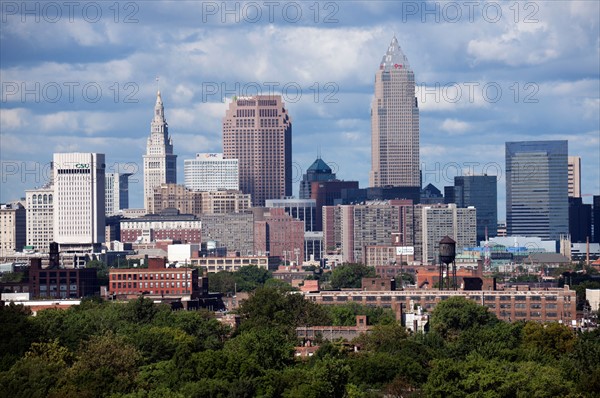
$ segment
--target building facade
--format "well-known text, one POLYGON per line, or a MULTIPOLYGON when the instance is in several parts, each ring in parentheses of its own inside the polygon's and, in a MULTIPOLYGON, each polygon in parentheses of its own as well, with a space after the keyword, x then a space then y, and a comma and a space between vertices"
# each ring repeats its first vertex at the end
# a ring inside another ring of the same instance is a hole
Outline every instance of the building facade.
POLYGON ((415 260, 429 264, 434 263, 438 263, 439 247, 439 242, 444 236, 448 236, 456 242, 456 247, 457 253, 466 247, 473 247, 477 245, 476 234, 476 214, 477 210, 473 207, 462 208, 458 208, 456 204, 446 204, 444 205, 418 205, 414 207, 414 229, 415 235, 414 246, 415 260))
POLYGON ((222 153, 197 153, 195 159, 188 159, 184 160, 184 184, 188 189, 196 191, 239 190, 239 163, 237 159, 224 159, 222 153))
POLYGON ((105 236, 105 154, 93 153, 55 153, 53 159, 54 209, 53 213, 54 239, 60 246, 61 250, 86 251, 90 249, 98 252, 105 236))
POLYGON ((243 212, 241 213, 215 214, 204 214, 199 218, 202 222, 202 234, 204 242, 214 241, 217 248, 226 248, 228 253, 238 253, 243 256, 254 255, 254 216, 252 212, 243 212))
POLYGON ((105 183, 105 204, 106 208, 105 215, 108 217, 118 214, 120 210, 129 208, 129 177, 134 174, 130 173, 105 173, 106 182, 105 183))
POLYGON ((176 184, 177 180, 176 173, 176 160, 177 156, 173 152, 173 143, 172 139, 169 135, 168 126, 164 113, 164 107, 159 90, 154 109, 154 115, 151 124, 151 130, 150 135, 147 141, 146 153, 143 157, 144 167, 144 206, 146 210, 150 209, 151 201, 153 197, 154 189, 162 184, 169 183, 176 184))
POLYGON ((566 287, 562 289, 550 288, 543 290, 532 290, 528 289, 493 291, 443 291, 431 289, 410 289, 399 291, 324 291, 316 293, 304 293, 305 297, 309 300, 319 304, 346 304, 350 302, 371 306, 390 308, 402 304, 404 308, 410 308, 411 303, 418 305, 430 312, 434 309, 437 304, 448 298, 458 296, 467 298, 486 307, 500 319, 506 321, 536 321, 540 322, 555 321, 561 321, 568 325, 576 319, 576 292, 566 287))
POLYGON ((225 159, 239 159, 239 177, 240 189, 245 193, 251 195, 254 206, 264 206, 266 199, 277 199, 292 196, 292 166, 291 162, 292 152, 292 122, 280 96, 272 96, 263 95, 251 97, 237 97, 231 102, 223 120, 223 146, 225 159))
POLYGON ((568 216, 568 168, 567 163, 568 143, 565 139, 561 141, 540 141, 506 142, 506 195, 507 235, 526 235, 552 239, 559 239, 561 235, 567 234, 569 229, 568 216))
POLYGON ((26 243, 26 211, 24 206, 19 202, 14 202, 0 205, 0 256, 11 254, 22 251, 26 243))
POLYGON ((572 243, 585 243, 589 239, 590 243, 592 240, 592 204, 584 204, 581 197, 568 197, 569 205, 569 235, 570 233, 572 243))
POLYGON ((581 157, 577 156, 568 156, 568 196, 577 198, 581 197, 581 157))
POLYGON ((297 220, 303 221, 305 231, 316 231, 316 201, 313 199, 301 199, 290 198, 286 199, 275 199, 266 201, 266 208, 280 208, 284 209, 285 213, 297 220))
POLYGON ((381 202, 369 202, 359 205, 349 205, 329 206, 323 207, 323 219, 324 247, 327 252, 337 251, 341 253, 343 262, 357 262, 366 263, 366 246, 384 246, 391 245, 398 238, 397 245, 414 246, 411 216, 413 205, 410 200, 394 200, 381 202))
POLYGON ((173 240, 182 243, 201 243, 201 229, 202 223, 196 216, 188 214, 178 214, 175 212, 172 214, 154 214, 132 219, 122 219, 120 222, 120 230, 121 242, 126 243, 149 243, 158 240, 173 240))
POLYGON ((93 268, 58 268, 54 267, 42 268, 42 262, 40 258, 31 259, 31 265, 29 271, 29 290, 33 298, 79 298, 88 296, 99 295, 100 289, 97 277, 97 270, 93 268))
POLYGON ((307 170, 307 171, 303 176, 299 186, 299 199, 308 199, 312 198, 312 182, 327 181, 332 181, 337 179, 331 168, 319 157, 318 157, 307 170))
POLYGON ((395 36, 391 42, 386 53, 383 57, 375 76, 375 94, 371 108, 372 148, 372 164, 370 176, 370 187, 394 186, 411 187, 418 187, 418 193, 421 188, 419 154, 419 113, 417 101, 415 94, 415 78, 407 58, 401 49, 395 36))
POLYGON ((280 208, 273 208, 263 212, 255 211, 254 232, 254 245, 255 253, 261 255, 275 256, 289 262, 294 261, 298 264, 304 261, 304 222, 293 218, 285 213, 284 209, 280 208))
POLYGON ((189 268, 166 268, 166 261, 162 258, 148 258, 148 268, 131 268, 127 269, 119 268, 111 268, 109 271, 109 290, 111 294, 126 297, 143 295, 167 297, 181 297, 183 296, 193 298, 198 297, 200 290, 198 283, 198 270, 189 268))
POLYGON ((195 267, 201 267, 209 273, 215 273, 223 271, 232 272, 240 271, 238 270, 245 266, 255 266, 262 269, 269 270, 276 269, 276 263, 266 256, 240 256, 238 257, 200 257, 191 259, 191 265, 195 267))
POLYGON ((193 214, 199 216, 202 214, 219 214, 239 212, 249 209, 251 206, 251 196, 238 190, 202 191, 194 191, 182 185, 176 184, 162 184, 155 188, 153 197, 150 208, 152 214, 156 214, 160 213, 166 209, 176 209, 183 214, 193 214))
POLYGON ((53 232, 54 218, 53 220, 54 198, 54 189, 52 185, 48 185, 38 189, 26 190, 26 245, 39 252, 45 253, 48 252, 50 243, 54 240, 53 232))
POLYGON ((358 181, 351 181, 330 180, 326 181, 319 181, 311 182, 311 199, 314 199, 316 203, 316 214, 315 231, 323 231, 323 206, 333 206, 338 203, 335 202, 341 199, 343 189, 358 189, 359 185, 358 181))
POLYGON ((446 203, 455 203, 459 208, 463 208, 471 206, 475 207, 477 211, 477 241, 484 241, 487 235, 493 237, 497 235, 498 222, 497 221, 497 177, 485 175, 472 175, 468 176, 454 176, 454 186, 447 192, 452 192, 451 198, 447 198, 446 203))

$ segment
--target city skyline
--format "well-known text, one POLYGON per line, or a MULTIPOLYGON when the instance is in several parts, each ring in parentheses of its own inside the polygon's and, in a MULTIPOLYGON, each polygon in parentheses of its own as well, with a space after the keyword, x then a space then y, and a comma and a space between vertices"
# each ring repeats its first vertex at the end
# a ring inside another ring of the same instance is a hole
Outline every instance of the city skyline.
MULTIPOLYGON (((147 136, 148 113, 156 92, 156 74, 164 98, 178 158, 191 158, 196 152, 221 152, 220 121, 233 94, 226 90, 256 82, 266 92, 266 82, 297 83, 304 93, 299 101, 290 103, 291 91, 283 99, 294 121, 293 186, 296 197, 297 181, 319 153, 343 180, 358 180, 366 188, 370 166, 370 104, 373 97, 373 73, 381 59, 381 52, 395 34, 414 71, 421 114, 421 160, 424 186, 431 182, 440 189, 451 183, 456 172, 500 174, 498 204, 500 221, 505 217, 503 145, 506 141, 568 139, 570 154, 582 157, 582 191, 584 203, 600 191, 598 60, 598 4, 585 2, 551 4, 537 2, 535 10, 503 4, 500 19, 476 7, 472 22, 465 8, 457 21, 436 2, 438 15, 426 14, 419 2, 414 11, 401 4, 339 4, 331 24, 324 20, 334 12, 321 6, 317 24, 307 7, 298 24, 278 15, 272 23, 266 21, 267 12, 256 24, 245 20, 221 22, 221 16, 202 15, 202 4, 188 6, 163 3, 139 3, 134 24, 122 23, 128 13, 123 9, 117 24, 107 8, 100 23, 89 23, 79 15, 71 24, 65 11, 59 23, 25 22, 8 14, 3 26, 1 71, 3 75, 1 133, 2 186, 0 202, 24 197, 24 190, 43 185, 43 169, 55 152, 81 151, 106 153, 108 166, 125 166, 118 172, 136 172, 131 181, 131 207, 143 207, 142 156, 147 136), (82 98, 81 90, 87 83, 97 83, 104 93, 96 104, 82 98), (35 91, 35 82, 40 84, 38 103, 34 94, 11 93, 13 81, 35 91), (50 100, 53 81, 64 91, 56 103, 50 100), (176 13, 181 20, 177 27, 163 23, 176 13), (68 82, 77 82, 73 101, 69 102, 68 82), (45 43, 43 51, 22 51, 38 47, 38 41, 45 43), (455 82, 461 85, 462 95, 456 98, 455 82), (493 103, 496 87, 502 90, 501 97, 493 103), (34 32, 50 28, 52 35, 34 32)), ((183 181, 183 166, 180 160, 177 180, 183 181)))

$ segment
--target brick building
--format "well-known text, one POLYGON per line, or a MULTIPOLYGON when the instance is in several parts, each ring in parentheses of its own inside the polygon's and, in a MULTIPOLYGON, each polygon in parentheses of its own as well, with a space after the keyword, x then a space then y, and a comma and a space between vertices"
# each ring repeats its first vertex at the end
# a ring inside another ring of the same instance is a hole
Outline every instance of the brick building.
POLYGON ((32 258, 29 270, 29 291, 32 297, 49 298, 78 298, 100 294, 100 289, 97 277, 97 270, 92 268, 58 268, 54 267, 42 268, 42 263, 41 258, 32 258))
POLYGON ((255 212, 254 233, 255 253, 259 254, 263 254, 268 252, 270 256, 275 256, 288 261, 296 260, 300 263, 304 261, 304 222, 296 219, 286 214, 284 208, 275 208, 261 212, 258 208, 255 212))
POLYGON ((499 319, 507 321, 516 321, 523 320, 544 322, 549 321, 559 321, 568 324, 576 320, 576 292, 568 287, 563 288, 529 289, 518 289, 467 291, 444 291, 429 289, 413 289, 398 291, 325 291, 304 294, 307 299, 319 304, 345 304, 349 302, 378 307, 395 308, 400 304, 405 308, 410 308, 411 304, 416 304, 431 312, 439 302, 454 296, 464 297, 485 306, 496 315, 499 319))
POLYGON ((148 268, 111 268, 109 272, 109 290, 111 294, 119 296, 134 296, 143 295, 168 297, 179 296, 190 296, 192 299, 198 297, 200 293, 198 282, 198 270, 189 268, 166 268, 166 260, 163 258, 148 258, 148 268))

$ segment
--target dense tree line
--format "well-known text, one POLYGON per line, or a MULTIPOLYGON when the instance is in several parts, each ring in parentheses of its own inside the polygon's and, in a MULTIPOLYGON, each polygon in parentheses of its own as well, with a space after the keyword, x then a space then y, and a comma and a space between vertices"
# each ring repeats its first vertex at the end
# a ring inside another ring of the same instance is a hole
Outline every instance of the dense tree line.
POLYGON ((432 313, 431 330, 428 334, 409 335, 394 319, 390 311, 351 304, 339 307, 320 306, 306 300, 299 293, 283 291, 276 287, 261 287, 240 308, 241 325, 235 332, 218 322, 211 313, 203 311, 175 311, 142 298, 126 303, 87 300, 68 310, 45 310, 32 317, 23 307, 11 305, 0 308, 0 391, 6 397, 255 397, 404 397, 408 396, 447 397, 594 397, 600 390, 600 335, 599 331, 576 334, 561 324, 509 323, 500 321, 482 306, 460 297, 443 300, 432 313), (296 326, 353 324, 357 313, 371 316, 372 331, 357 338, 353 343, 362 349, 356 353, 340 341, 326 342, 308 361, 294 358, 296 326))

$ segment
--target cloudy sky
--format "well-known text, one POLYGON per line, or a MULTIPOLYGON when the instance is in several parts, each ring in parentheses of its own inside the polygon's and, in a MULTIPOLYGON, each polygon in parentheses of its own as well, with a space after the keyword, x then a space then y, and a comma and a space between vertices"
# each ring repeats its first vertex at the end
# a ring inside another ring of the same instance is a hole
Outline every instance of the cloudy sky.
POLYGON ((375 71, 392 37, 396 35, 414 71, 420 108, 421 159, 424 181, 440 187, 451 185, 453 176, 471 171, 499 175, 499 219, 505 218, 504 147, 505 141, 569 139, 569 154, 582 156, 583 194, 600 194, 600 61, 599 2, 569 2, 394 2, 390 1, 268 2, 135 1, 127 2, 1 2, 0 59, 1 98, 0 129, 0 159, 2 163, 0 202, 24 197, 24 190, 44 184, 53 152, 76 151, 105 153, 109 170, 135 172, 130 189, 131 207, 142 206, 143 186, 140 166, 150 126, 157 87, 161 90, 178 160, 178 180, 183 182, 183 160, 199 152, 222 152, 221 121, 232 95, 281 93, 293 120, 293 156, 295 181, 320 153, 343 180, 355 179, 367 187, 370 164, 370 109, 375 71))

